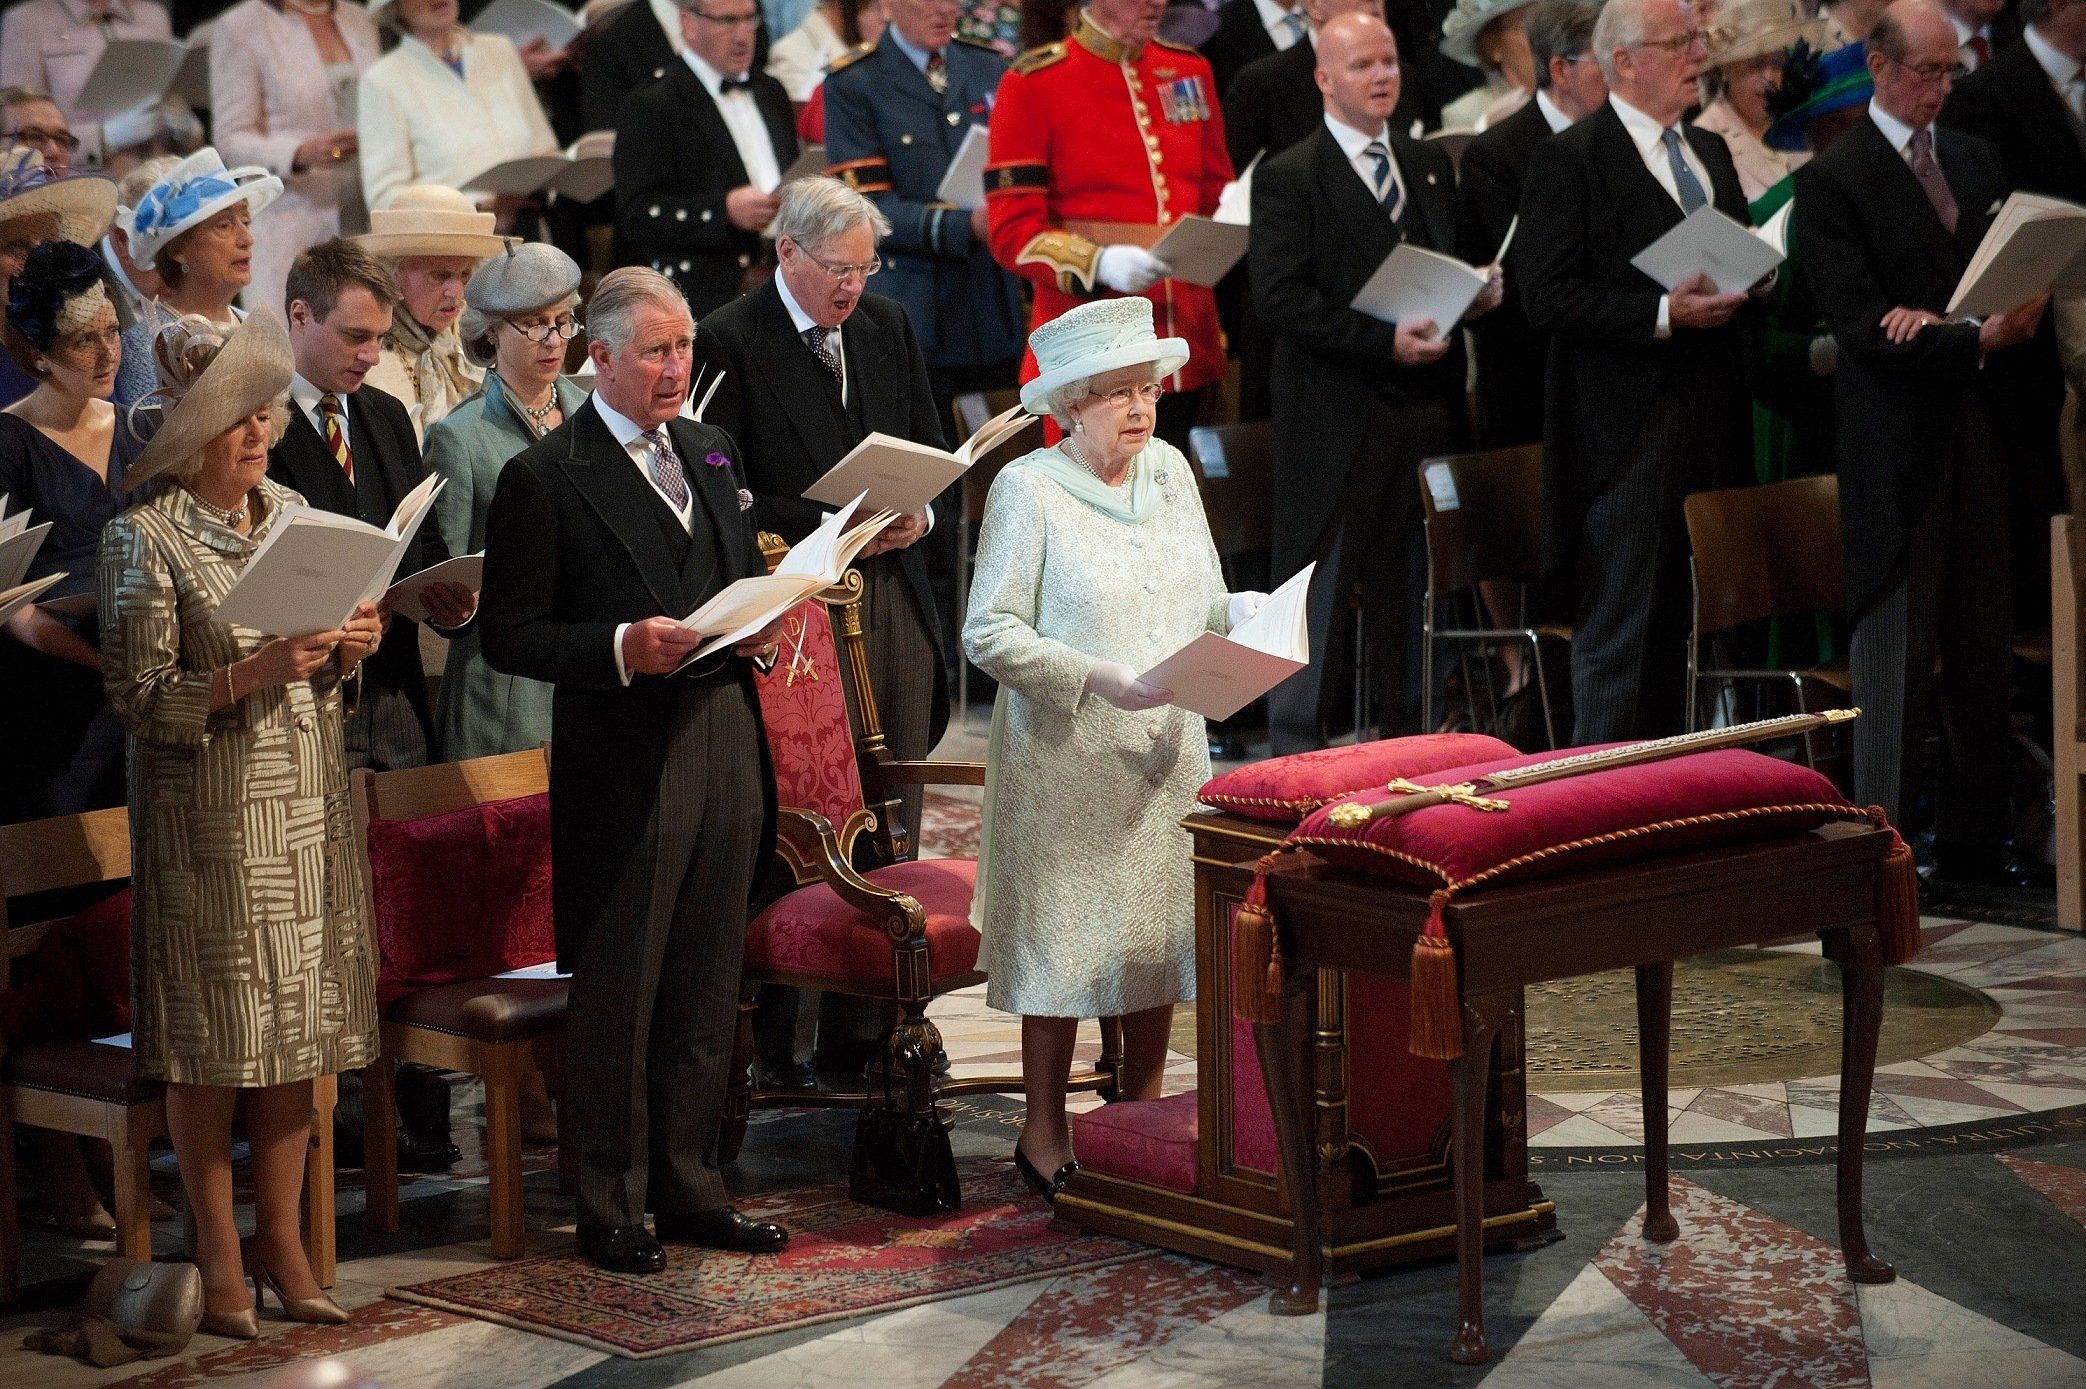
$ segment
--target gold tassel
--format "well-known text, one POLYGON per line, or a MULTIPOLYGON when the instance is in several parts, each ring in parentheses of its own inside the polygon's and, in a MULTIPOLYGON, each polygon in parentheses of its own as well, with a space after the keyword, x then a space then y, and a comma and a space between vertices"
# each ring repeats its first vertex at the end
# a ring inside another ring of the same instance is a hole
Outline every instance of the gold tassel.
POLYGON ((1276 867, 1276 854, 1268 854, 1255 864, 1255 875, 1236 914, 1233 941, 1233 1011, 1238 1018, 1256 1024, 1274 1024, 1280 1020, 1284 978, 1282 958, 1275 923, 1266 901, 1266 875, 1276 867))
POLYGON ((1410 1053, 1424 1058, 1454 1060, 1463 1056, 1463 1040, 1454 951, 1446 933, 1443 913, 1451 895, 1446 889, 1432 893, 1427 927, 1415 943, 1410 966, 1410 1053))
POLYGON ((1870 806, 1867 812, 1871 822, 1879 828, 1892 829, 1892 847, 1878 868, 1877 912, 1885 962, 1890 965, 1902 965, 1917 957, 1921 949, 1918 875, 1912 851, 1888 820, 1881 806, 1870 806))

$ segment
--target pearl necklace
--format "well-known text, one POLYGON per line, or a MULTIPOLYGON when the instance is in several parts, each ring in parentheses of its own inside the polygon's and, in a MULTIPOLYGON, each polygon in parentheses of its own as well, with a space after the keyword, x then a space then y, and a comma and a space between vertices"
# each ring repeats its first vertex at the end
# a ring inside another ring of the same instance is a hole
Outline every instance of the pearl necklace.
POLYGON ((1131 469, 1126 468, 1122 482, 1110 483, 1107 479, 1078 446, 1070 434, 1066 434, 1061 441, 1062 446, 1076 462, 1105 486, 1117 489, 1128 487, 1130 479, 1131 469))
POLYGON ((207 516, 219 522, 230 529, 237 530, 247 519, 250 504, 244 500, 237 508, 227 509, 216 506, 191 489, 191 495, 197 507, 207 516))
POLYGON ((558 396, 553 382, 548 398, 540 409, 528 405, 517 392, 509 391, 515 402, 527 418, 531 426, 539 436, 547 434, 549 428, 545 422, 550 414, 558 408, 558 396))

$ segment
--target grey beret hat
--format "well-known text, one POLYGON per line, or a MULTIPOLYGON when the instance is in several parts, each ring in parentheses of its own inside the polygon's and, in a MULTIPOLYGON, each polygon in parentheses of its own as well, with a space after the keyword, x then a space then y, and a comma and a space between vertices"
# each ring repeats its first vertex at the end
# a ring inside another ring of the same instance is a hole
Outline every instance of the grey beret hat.
POLYGON ((465 288, 466 303, 481 314, 493 318, 531 312, 559 304, 577 291, 583 274, 579 265, 561 250, 549 244, 533 242, 517 244, 510 242, 503 254, 496 254, 475 269, 465 288))

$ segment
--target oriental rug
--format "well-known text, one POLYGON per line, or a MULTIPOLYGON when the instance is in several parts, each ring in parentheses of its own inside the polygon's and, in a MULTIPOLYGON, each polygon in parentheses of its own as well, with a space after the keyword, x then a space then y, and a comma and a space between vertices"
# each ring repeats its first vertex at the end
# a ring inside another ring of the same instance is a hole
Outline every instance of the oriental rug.
POLYGON ((616 1275, 599 1270, 573 1252, 494 1265, 479 1271, 386 1290, 390 1297, 556 1338, 627 1358, 647 1359, 799 1327, 897 1309, 1153 1256, 1156 1250, 1105 1236, 1052 1230, 1050 1208, 1029 1194, 1010 1165, 970 1158, 959 1162, 964 1209, 927 1219, 902 1217, 851 1201, 842 1186, 745 1197, 738 1204, 749 1216, 780 1221, 793 1232, 790 1245, 778 1256, 751 1256, 670 1244, 666 1271, 650 1276, 616 1275))

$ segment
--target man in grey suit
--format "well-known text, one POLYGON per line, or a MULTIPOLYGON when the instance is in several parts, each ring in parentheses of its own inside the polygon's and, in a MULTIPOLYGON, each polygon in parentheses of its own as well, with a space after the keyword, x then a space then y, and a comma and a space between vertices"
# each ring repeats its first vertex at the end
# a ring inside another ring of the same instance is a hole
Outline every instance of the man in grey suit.
POLYGON ((772 631, 683 668, 701 638, 677 622, 731 582, 766 571, 736 487, 737 446, 717 428, 678 417, 689 387, 694 331, 684 299, 668 278, 634 266, 604 277, 591 304, 588 329, 597 385, 587 404, 507 465, 488 515, 480 623, 485 657, 496 670, 553 683, 556 749, 551 772, 553 902, 559 962, 571 975, 566 1091, 579 1144, 578 1246, 596 1264, 616 1272, 658 1272, 666 1263, 659 1240, 763 1254, 781 1249, 788 1233, 733 1210, 711 1152, 724 1100, 735 1023, 747 898, 773 827, 772 785, 748 656, 773 661, 772 631), (657 1240, 642 1221, 653 1210, 657 1240))

